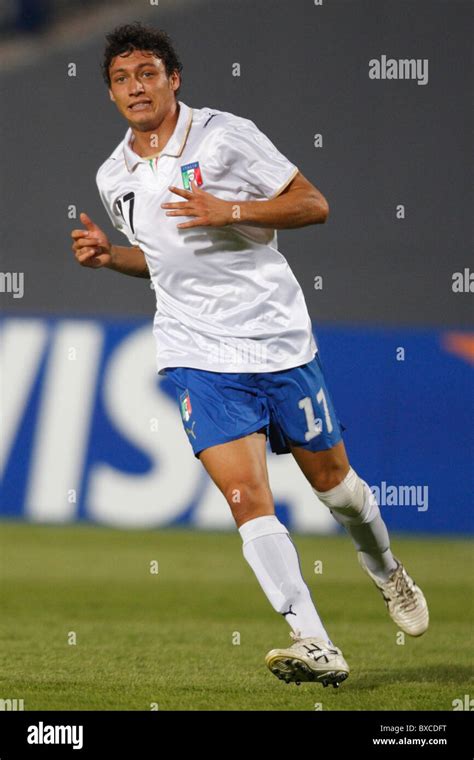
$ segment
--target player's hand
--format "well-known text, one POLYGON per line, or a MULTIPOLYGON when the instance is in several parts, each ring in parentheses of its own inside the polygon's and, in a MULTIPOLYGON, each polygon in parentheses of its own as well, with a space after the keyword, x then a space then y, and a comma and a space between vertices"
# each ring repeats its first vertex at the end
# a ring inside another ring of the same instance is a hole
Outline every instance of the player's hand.
POLYGON ((233 204, 229 201, 225 201, 216 197, 200 188, 193 179, 191 182, 192 191, 186 190, 173 186, 168 188, 174 193, 187 200, 183 202, 162 203, 160 207, 173 210, 166 211, 166 215, 171 216, 191 216, 196 217, 194 220, 177 224, 177 228, 185 228, 203 226, 210 226, 219 227, 231 224, 235 221, 232 214, 233 208, 233 204))
POLYGON ((94 268, 98 268, 109 265, 112 259, 111 252, 111 245, 106 235, 85 213, 80 213, 80 220, 86 229, 77 229, 72 231, 71 236, 74 241, 72 248, 75 254, 76 260, 83 266, 94 268))

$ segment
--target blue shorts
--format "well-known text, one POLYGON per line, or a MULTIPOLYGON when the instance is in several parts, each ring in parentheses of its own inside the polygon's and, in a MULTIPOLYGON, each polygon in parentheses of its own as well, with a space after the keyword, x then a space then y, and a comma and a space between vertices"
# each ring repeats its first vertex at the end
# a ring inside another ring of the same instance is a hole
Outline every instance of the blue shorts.
POLYGON ((237 439, 258 431, 265 432, 273 452, 277 454, 291 453, 289 443, 311 451, 327 450, 341 441, 344 427, 337 417, 334 407, 325 383, 321 362, 318 353, 309 363, 283 371, 256 373, 224 373, 184 367, 166 367, 166 375, 173 383, 179 405, 184 428, 196 457, 205 448, 237 439))

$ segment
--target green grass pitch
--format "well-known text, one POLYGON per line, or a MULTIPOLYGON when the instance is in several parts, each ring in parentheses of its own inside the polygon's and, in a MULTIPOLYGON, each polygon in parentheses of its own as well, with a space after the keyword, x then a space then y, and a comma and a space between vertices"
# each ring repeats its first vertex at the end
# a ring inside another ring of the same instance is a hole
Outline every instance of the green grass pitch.
POLYGON ((299 552, 304 575, 321 616, 334 642, 341 648, 351 668, 350 678, 337 689, 309 683, 287 685, 275 678, 265 666, 264 655, 271 648, 291 645, 288 623, 272 609, 242 554, 240 534, 181 530, 121 531, 84 524, 61 527, 4 522, 0 526, 1 616, 0 699, 24 699, 24 710, 418 710, 452 710, 452 701, 474 693, 471 672, 473 638, 470 611, 473 595, 473 554, 471 541, 392 536, 392 548, 427 595, 431 616, 430 630, 422 638, 400 640, 378 591, 358 566, 355 550, 348 538, 292 535, 299 552), (316 561, 322 562, 322 573, 314 573, 316 561), (76 635, 76 645, 69 643, 71 631, 76 635))

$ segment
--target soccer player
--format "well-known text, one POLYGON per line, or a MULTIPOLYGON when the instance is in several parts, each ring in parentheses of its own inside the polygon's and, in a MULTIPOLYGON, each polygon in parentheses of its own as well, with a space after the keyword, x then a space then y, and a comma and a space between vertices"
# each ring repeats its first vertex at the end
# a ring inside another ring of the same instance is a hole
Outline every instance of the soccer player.
POLYGON ((391 552, 388 533, 371 490, 350 465, 341 436, 341 428, 326 383, 302 290, 278 246, 276 230, 325 223, 329 211, 325 198, 250 120, 213 108, 192 108, 178 99, 182 66, 167 33, 135 23, 117 28, 108 35, 102 69, 111 99, 129 126, 124 138, 96 173, 99 192, 114 227, 124 232, 131 246, 113 246, 104 232, 83 212, 80 217, 84 228, 72 231, 74 256, 82 266, 108 269, 152 280, 158 303, 153 327, 157 348, 157 371, 173 381, 185 431, 196 455, 227 500, 243 542, 243 553, 273 608, 289 622, 293 645, 268 652, 265 663, 277 677, 287 682, 316 681, 337 686, 350 674, 341 650, 331 641, 303 578, 297 551, 285 525, 276 517, 267 473, 266 440, 277 454, 291 453, 318 497, 350 535, 362 567, 381 592, 397 628, 416 637, 428 628, 428 608, 422 592, 391 552))

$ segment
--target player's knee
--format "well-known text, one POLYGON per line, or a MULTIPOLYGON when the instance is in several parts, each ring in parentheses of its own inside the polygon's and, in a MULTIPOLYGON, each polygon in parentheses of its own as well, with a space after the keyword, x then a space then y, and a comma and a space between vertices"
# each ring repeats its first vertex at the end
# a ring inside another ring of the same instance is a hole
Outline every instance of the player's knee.
POLYGON ((239 517, 241 522, 244 517, 248 519, 252 517, 255 512, 259 512, 272 504, 272 497, 269 487, 256 479, 250 478, 248 480, 236 481, 227 484, 223 490, 226 499, 235 518, 239 517))
POLYGON ((366 483, 362 481, 355 471, 351 467, 344 479, 336 486, 325 491, 321 491, 313 488, 313 490, 321 502, 331 510, 336 516, 339 515, 349 521, 355 523, 363 523, 368 522, 375 517, 378 510, 377 504, 366 483))
POLYGON ((347 473, 347 466, 342 463, 320 470, 317 474, 316 478, 314 481, 314 486, 313 490, 317 490, 319 492, 326 492, 338 486, 344 479, 347 473))

